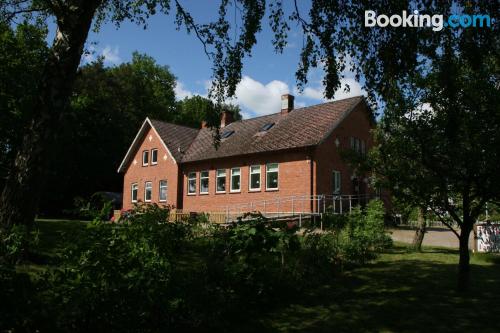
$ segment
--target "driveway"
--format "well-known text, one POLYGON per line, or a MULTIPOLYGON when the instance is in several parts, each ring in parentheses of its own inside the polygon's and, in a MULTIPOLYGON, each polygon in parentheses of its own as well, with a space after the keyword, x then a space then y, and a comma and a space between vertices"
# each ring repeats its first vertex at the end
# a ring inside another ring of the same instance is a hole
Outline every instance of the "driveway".
MULTIPOLYGON (((458 248, 459 244, 458 239, 453 232, 446 228, 432 227, 433 228, 428 228, 423 241, 423 245, 430 246, 437 246, 453 248, 458 248)), ((415 234, 415 230, 410 227, 398 227, 389 229, 393 240, 396 241, 406 243, 412 243, 415 234)), ((472 250, 474 247, 474 236, 472 232, 469 241, 469 246, 472 250)))

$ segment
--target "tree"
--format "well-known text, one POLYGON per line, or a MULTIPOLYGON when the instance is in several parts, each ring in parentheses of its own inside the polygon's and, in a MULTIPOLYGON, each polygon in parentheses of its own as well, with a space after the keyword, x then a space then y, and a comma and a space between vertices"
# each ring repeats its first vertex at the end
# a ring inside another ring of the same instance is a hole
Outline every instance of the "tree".
POLYGON ((437 217, 458 237, 460 246, 459 275, 459 289, 466 289, 469 278, 469 238, 475 222, 484 209, 486 202, 500 198, 500 189, 496 185, 500 180, 500 175, 495 171, 500 161, 500 138, 497 134, 500 130, 500 97, 498 81, 500 70, 499 57, 485 57, 477 64, 471 59, 464 59, 465 55, 459 55, 450 47, 444 49, 441 56, 428 71, 416 76, 394 91, 394 98, 390 98, 377 134, 378 146, 374 166, 379 173, 384 176, 395 193, 425 207, 429 206, 437 217), (461 231, 454 230, 452 222, 457 225, 461 231))
POLYGON ((43 25, 32 25, 24 23, 18 25, 15 30, 5 23, 0 23, 0 111, 0 133, 3 133, 0 137, 0 186, 1 188, 9 170, 9 163, 15 155, 20 140, 23 127, 29 120, 32 107, 32 98, 37 92, 36 84, 39 80, 43 66, 43 62, 48 50, 45 40, 47 31, 43 25))
MULTIPOLYGON (((197 95, 190 97, 186 97, 182 100, 178 102, 178 109, 173 122, 183 125, 195 128, 199 128, 202 122, 207 120, 212 115, 217 113, 215 110, 216 106, 210 99, 197 95)), ((237 106, 229 104, 222 104, 222 111, 226 111, 230 112, 235 120, 241 120, 240 108, 237 106)))
POLYGON ((61 120, 62 128, 59 134, 59 142, 55 149, 56 162, 50 169, 46 180, 52 185, 47 188, 40 204, 40 213, 60 216, 61 210, 72 206, 73 200, 76 196, 88 197, 97 191, 114 191, 118 192, 122 190, 122 180, 116 169, 140 126, 146 117, 167 121, 172 121, 176 111, 175 89, 176 79, 167 67, 158 65, 155 60, 144 54, 134 53, 130 62, 114 67, 104 67, 102 58, 79 69, 69 106, 61 120))
MULTIPOLYGON (((464 114, 481 113, 475 128, 483 139, 476 142, 487 146, 464 146, 465 151, 457 151, 452 145, 450 151, 467 156, 464 160, 470 161, 478 157, 485 163, 479 166, 490 172, 492 166, 498 165, 496 152, 491 152, 489 139, 495 126, 484 122, 497 113, 499 41, 499 3, 495 1, 452 1, 422 0, 406 1, 392 0, 384 2, 312 0, 307 16, 303 16, 296 0, 288 14, 281 0, 248 0, 221 1, 218 12, 220 16, 213 22, 198 24, 179 2, 175 0, 176 23, 197 36, 203 45, 205 53, 213 60, 213 75, 210 96, 215 98, 219 110, 225 98, 233 96, 240 80, 244 58, 250 55, 267 9, 269 14, 269 22, 274 34, 273 44, 276 52, 282 52, 287 42, 287 34, 293 22, 303 31, 304 41, 296 74, 299 89, 304 88, 310 68, 320 66, 324 71, 325 98, 331 98, 341 85, 342 72, 347 66, 359 76, 363 75, 372 105, 378 100, 383 101, 389 110, 399 105, 401 90, 411 91, 412 79, 419 73, 433 72, 442 75, 435 80, 438 87, 428 99, 436 113, 444 113, 431 128, 440 132, 445 128, 449 139, 469 139, 462 132, 452 130, 464 114), (364 27, 364 13, 367 8, 379 13, 397 13, 419 11, 423 14, 489 14, 494 24, 484 28, 457 28, 447 27, 437 33, 427 26, 411 28, 364 27), (485 88, 493 98, 479 94, 472 95, 476 100, 463 96, 464 85, 454 86, 457 82, 453 76, 454 69, 463 69, 462 73, 472 74, 462 83, 475 87, 485 88), (237 24, 228 15, 229 8, 235 8, 237 24), (492 160, 484 160, 484 150, 491 154, 492 160), (442 71, 434 71, 437 65, 442 71)), ((45 64, 40 86, 40 94, 34 105, 30 128, 25 135, 0 199, 0 221, 3 226, 19 223, 28 224, 32 222, 42 187, 59 123, 59 118, 65 111, 90 26, 94 18, 97 29, 102 22, 109 20, 118 24, 126 19, 145 24, 148 17, 158 11, 168 13, 171 8, 169 0, 146 1, 140 0, 68 0, 63 2, 52 0, 23 1, 11 0, 0 3, 1 17, 8 21, 20 13, 41 13, 55 18, 58 30, 45 64)), ((435 162, 444 183, 462 195, 463 217, 461 244, 470 231, 475 213, 494 193, 490 191, 495 177, 481 172, 481 181, 475 179, 475 171, 469 166, 465 169, 472 173, 466 175, 453 159, 437 160, 431 157, 424 165, 435 162), (451 168, 454 176, 450 177, 442 172, 451 168), (455 182, 459 173, 468 180, 455 182), (475 185, 486 185, 487 191, 475 185), (476 183, 471 188, 471 177, 476 183), (466 192, 459 186, 465 184, 466 192)), ((468 252, 464 243, 461 247, 460 276, 464 277, 468 271, 468 252)), ((461 220, 447 198, 445 208, 457 220, 461 220)), ((443 195, 443 186, 433 189, 443 195)))

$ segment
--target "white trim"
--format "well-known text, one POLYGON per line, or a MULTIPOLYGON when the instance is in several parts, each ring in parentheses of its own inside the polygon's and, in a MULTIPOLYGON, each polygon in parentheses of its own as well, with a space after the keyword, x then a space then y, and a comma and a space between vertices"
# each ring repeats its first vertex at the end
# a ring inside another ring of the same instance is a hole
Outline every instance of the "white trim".
POLYGON ((145 181, 144 186, 144 202, 151 202, 152 200, 153 188, 152 181, 145 181), (151 199, 147 200, 146 197, 147 185, 148 183, 151 184, 151 199))
POLYGON ((199 194, 208 194, 209 192, 210 174, 209 170, 204 170, 200 171, 199 191, 199 194), (208 182, 207 191, 202 192, 202 179, 208 179, 208 182), (206 172, 207 174, 207 176, 206 177, 202 177, 202 173, 203 173, 206 172))
POLYGON ((187 175, 187 195, 191 195, 189 196, 195 195, 197 194, 196 189, 197 173, 195 172, 189 172, 187 175), (190 192, 190 180, 194 179, 192 178, 190 178, 190 174, 194 174, 195 186, 195 190, 194 192, 190 192))
POLYGON ((151 148, 150 157, 151 163, 149 164, 153 165, 157 165, 158 163, 158 150, 157 148, 153 148, 152 150, 151 148), (156 151, 156 161, 153 161, 153 151, 156 151))
POLYGON ((131 201, 132 203, 136 203, 137 202, 138 194, 138 190, 139 188, 138 183, 132 183, 131 186, 131 201), (136 187, 136 198, 134 201, 133 196, 133 190, 135 185, 136 187))
POLYGON ((160 179, 162 180, 159 180, 159 190, 158 194, 159 202, 166 202, 168 198, 168 180, 164 179, 160 179), (161 199, 161 190, 162 188, 161 183, 164 182, 165 182, 165 194, 166 198, 165 199, 161 199))
POLYGON ((237 193, 241 192, 241 168, 239 167, 234 167, 236 168, 231 168, 230 179, 230 193, 237 193), (239 171, 239 187, 236 191, 236 189, 233 190, 233 171, 234 171, 237 170, 239 171))
POLYGON ((143 150, 142 153, 142 166, 148 166, 149 164, 150 151, 148 150, 143 150), (144 157, 147 152, 147 154, 148 158, 146 164, 144 161, 144 157))
POLYGON ((224 193, 226 193, 227 181, 227 169, 221 168, 223 169, 216 169, 216 174, 215 172, 216 177, 215 182, 215 193, 219 194, 224 193), (225 190, 223 191, 219 191, 218 188, 218 179, 220 178, 224 178, 224 186, 225 190), (219 171, 222 170, 224 171, 224 176, 218 176, 218 171, 219 171))
POLYGON ((256 192, 261 191, 261 184, 262 178, 261 169, 261 165, 250 165, 249 168, 249 192, 256 192), (252 167, 258 167, 259 181, 259 187, 257 188, 252 188, 251 176, 254 174, 258 174, 256 173, 252 173, 252 167))
POLYGON ((176 160, 173 156, 170 150, 165 143, 152 124, 149 118, 146 118, 140 128, 128 150, 119 167, 117 173, 124 172, 132 153, 137 147, 139 140, 143 136, 146 129, 146 123, 152 129, 174 162, 174 163, 178 164, 176 160))
POLYGON ((279 177, 279 163, 275 162, 276 163, 267 163, 266 166, 266 180, 265 178, 266 184, 266 191, 275 191, 279 190, 279 182, 280 184, 279 177), (277 168, 277 170, 275 171, 270 171, 273 172, 277 172, 278 180, 278 186, 274 188, 275 187, 268 187, 268 173, 270 172, 268 169, 269 165, 271 165, 272 164, 276 164, 277 168))

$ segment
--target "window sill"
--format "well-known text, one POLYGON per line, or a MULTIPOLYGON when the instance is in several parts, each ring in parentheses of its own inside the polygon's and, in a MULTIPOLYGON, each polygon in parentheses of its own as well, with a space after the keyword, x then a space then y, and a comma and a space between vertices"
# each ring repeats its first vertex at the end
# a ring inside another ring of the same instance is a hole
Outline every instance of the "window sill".
POLYGON ((249 189, 249 193, 260 192, 261 192, 261 191, 260 187, 259 189, 249 189))
POLYGON ((200 192, 199 195, 209 195, 209 192, 200 192))
POLYGON ((165 200, 159 200, 159 202, 167 202, 166 198, 165 200))
POLYGON ((149 203, 153 201, 151 200, 144 200, 145 203, 149 203))
POLYGON ((196 196, 196 193, 188 193, 187 196, 196 196))
POLYGON ((156 163, 151 163, 151 167, 152 166, 158 165, 157 161, 156 163))
POLYGON ((275 192, 279 191, 279 188, 275 188, 277 189, 267 189, 264 191, 269 192, 275 192))
POLYGON ((226 194, 226 191, 219 191, 215 193, 216 195, 219 194, 226 194))
POLYGON ((232 194, 236 194, 241 193, 241 190, 236 190, 234 191, 232 190, 228 193, 232 194))

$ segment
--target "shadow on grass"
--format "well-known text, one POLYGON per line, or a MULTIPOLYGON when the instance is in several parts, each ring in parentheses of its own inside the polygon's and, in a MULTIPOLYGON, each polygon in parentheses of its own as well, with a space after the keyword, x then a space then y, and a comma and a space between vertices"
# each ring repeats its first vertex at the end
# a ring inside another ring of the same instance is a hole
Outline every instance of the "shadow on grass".
POLYGON ((399 259, 406 249, 396 248, 376 263, 346 273, 325 286, 312 292, 291 304, 264 314, 261 322, 267 331, 296 332, 362 332, 371 331, 406 332, 496 332, 500 331, 500 324, 496 314, 500 313, 500 265, 472 265, 472 281, 470 290, 465 293, 459 293, 455 290, 457 275, 456 259, 453 250, 432 248, 421 254, 410 255, 409 259, 399 259), (451 257, 444 261, 442 256, 451 257))

